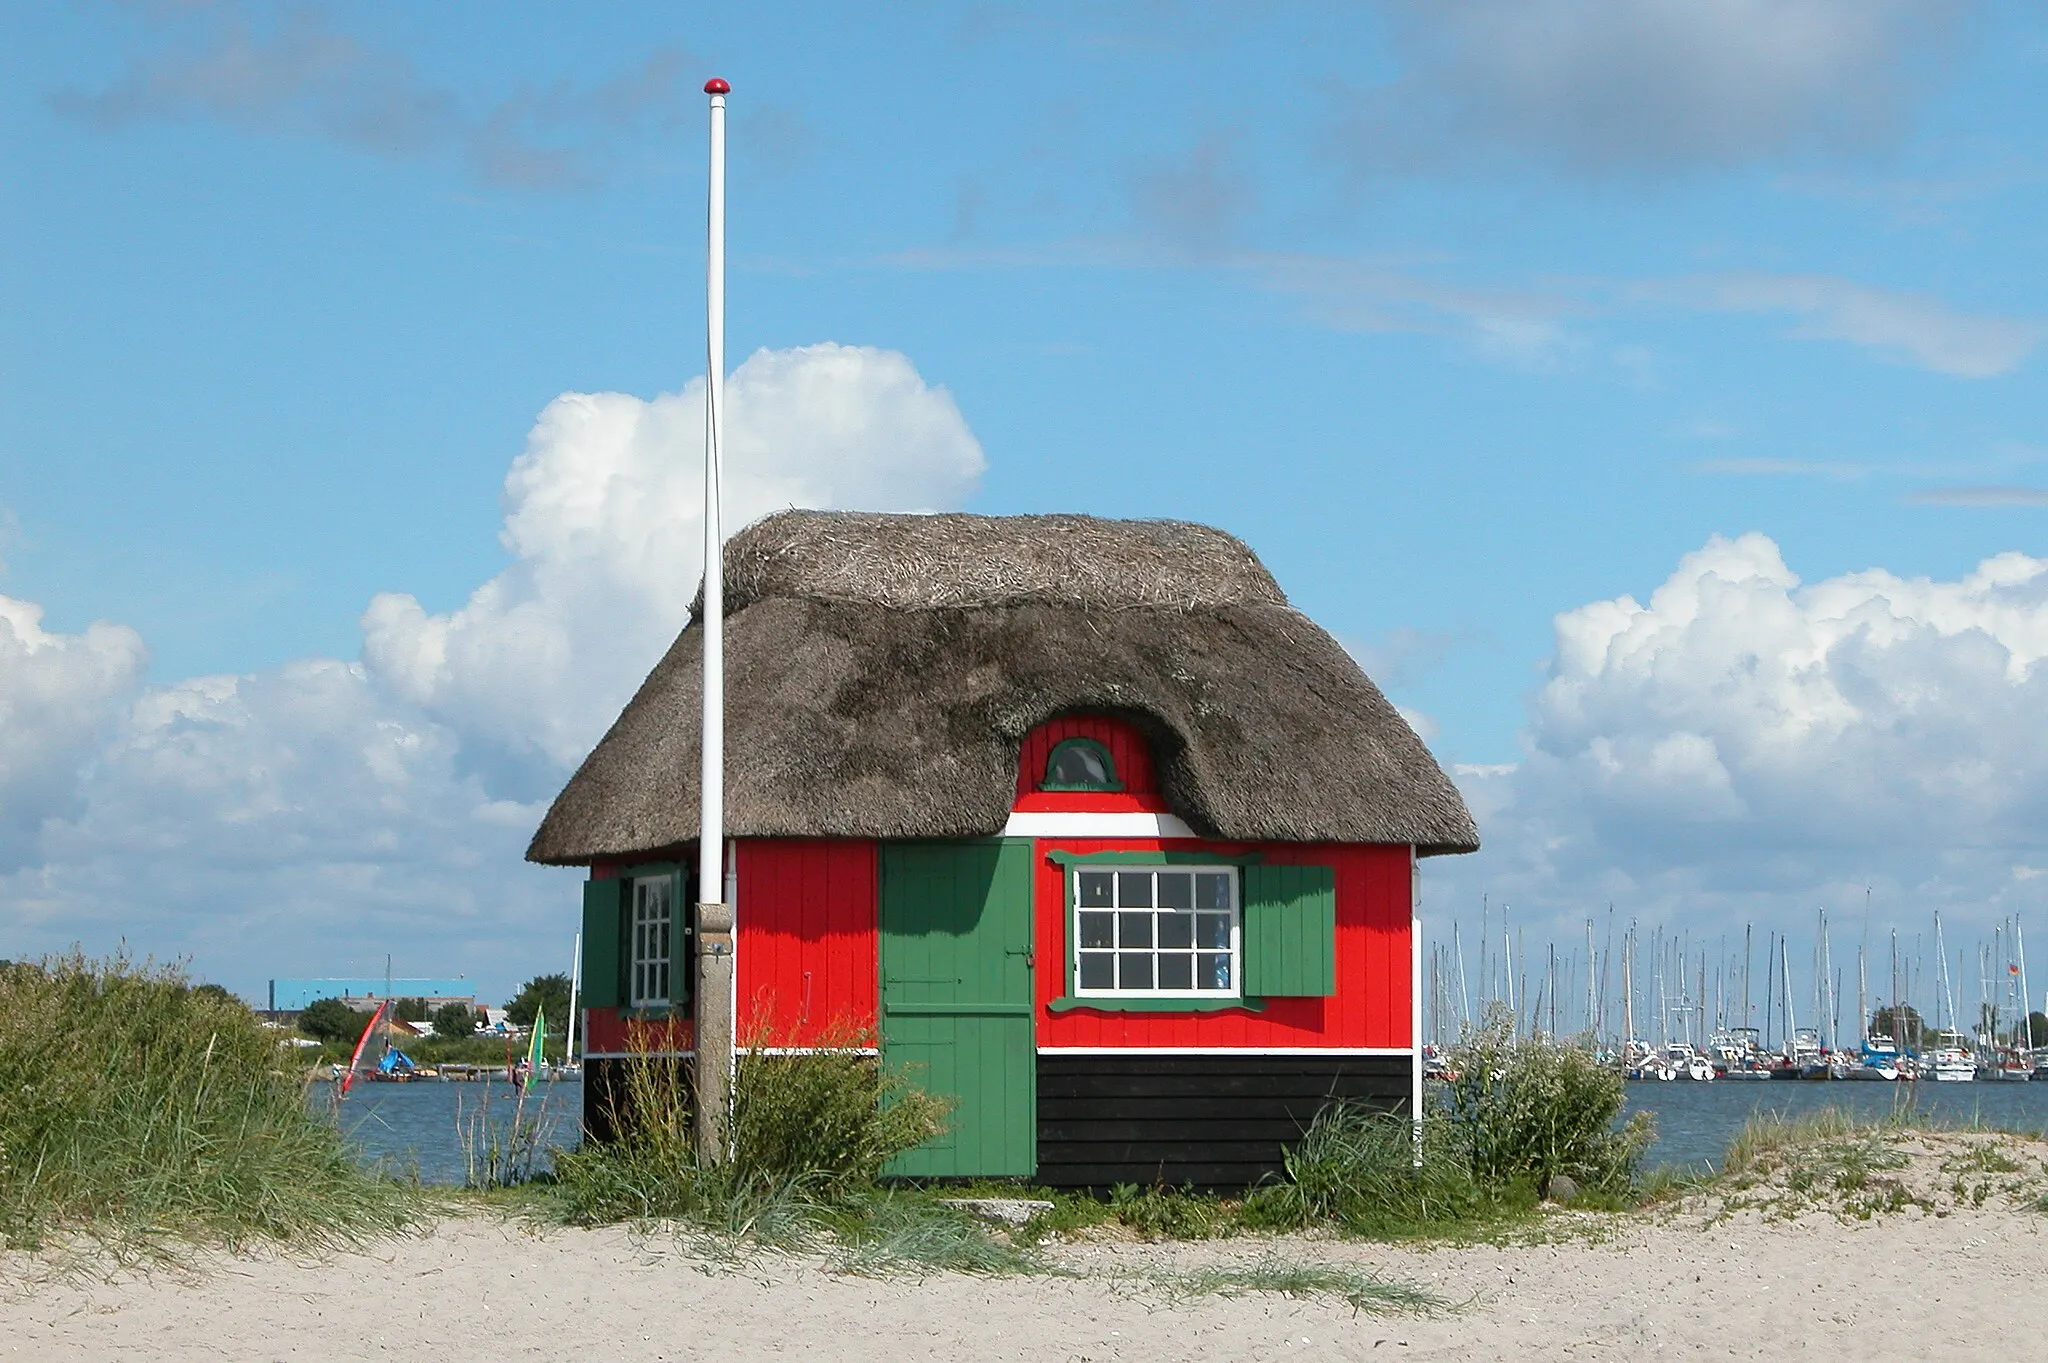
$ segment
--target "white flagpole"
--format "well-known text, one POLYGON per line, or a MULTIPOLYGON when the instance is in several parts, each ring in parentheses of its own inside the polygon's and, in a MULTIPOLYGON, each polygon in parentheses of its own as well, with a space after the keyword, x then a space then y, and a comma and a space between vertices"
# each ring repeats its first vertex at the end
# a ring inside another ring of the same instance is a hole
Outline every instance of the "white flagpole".
POLYGON ((703 87, 709 98, 709 178, 707 252, 707 368, 704 515, 703 693, 697 919, 698 939, 695 1022, 696 1137, 700 1158, 717 1161, 725 1156, 725 1120, 734 1057, 733 914, 725 895, 724 844, 724 704, 721 486, 724 421, 724 217, 726 80, 713 78, 703 87))

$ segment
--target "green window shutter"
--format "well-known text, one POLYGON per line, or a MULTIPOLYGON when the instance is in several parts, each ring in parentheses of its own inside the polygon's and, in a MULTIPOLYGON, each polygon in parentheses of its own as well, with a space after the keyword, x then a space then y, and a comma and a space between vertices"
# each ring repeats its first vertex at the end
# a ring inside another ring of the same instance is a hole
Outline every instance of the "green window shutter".
POLYGON ((621 1005, 623 889, 629 882, 620 878, 586 880, 583 889, 582 1005, 590 1007, 616 1007, 621 1005))
POLYGON ((1335 993, 1335 879, 1332 867, 1253 864, 1242 867, 1244 992, 1247 997, 1329 996, 1335 993))
POLYGON ((672 1007, 684 1008, 693 1001, 696 978, 694 925, 696 918, 695 906, 686 897, 687 877, 682 867, 678 866, 671 872, 670 995, 672 1007))

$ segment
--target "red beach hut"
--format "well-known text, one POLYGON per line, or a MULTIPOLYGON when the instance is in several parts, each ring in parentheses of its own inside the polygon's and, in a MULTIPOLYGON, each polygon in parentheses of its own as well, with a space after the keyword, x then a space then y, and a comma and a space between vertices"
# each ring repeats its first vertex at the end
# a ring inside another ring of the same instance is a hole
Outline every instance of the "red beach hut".
MULTIPOLYGON (((929 1176, 1022 1176, 1052 1185, 1248 1184, 1271 1170, 1320 1108, 1337 1097, 1408 1109, 1419 1089, 1414 891, 1420 858, 1476 850, 1478 833, 1458 792, 1412 730, 1336 641, 1297 611, 1241 541, 1198 524, 1066 516, 915 516, 791 511, 767 518, 731 539, 725 553, 728 886, 736 920, 737 1016, 780 1045, 807 1047, 867 1037, 887 1063, 956 1103, 949 1134, 897 1161, 893 1172, 929 1176)), ((531 861, 590 867, 584 902, 588 1112, 627 1058, 626 1022, 666 1020, 675 1047, 689 1049, 703 602, 692 620, 555 802, 527 852, 531 861)))

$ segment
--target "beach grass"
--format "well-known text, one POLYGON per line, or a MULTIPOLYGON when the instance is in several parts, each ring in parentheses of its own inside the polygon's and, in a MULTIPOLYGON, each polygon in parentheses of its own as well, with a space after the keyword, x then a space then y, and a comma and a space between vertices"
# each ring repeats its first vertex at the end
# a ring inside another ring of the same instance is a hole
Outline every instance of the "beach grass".
POLYGON ((179 1244, 241 1245, 262 1240, 305 1249, 358 1242, 412 1225, 430 1211, 419 1186, 365 1169, 333 1120, 312 1110, 295 1062, 247 1007, 220 989, 193 986, 179 969, 73 955, 0 969, 0 1241, 15 1249, 82 1241, 120 1255, 167 1255, 179 1244))
POLYGON ((1760 1110, 1731 1141, 1718 1174, 1699 1188, 1720 1217, 1747 1210, 1781 1221, 1816 1211, 1859 1222, 1910 1210, 1937 1218, 1995 1202, 2048 1209, 2048 1142, 2039 1133, 2003 1130, 1975 1121, 1956 1122, 1923 1116, 1908 1102, 1875 1119, 1832 1107, 1794 1117, 1760 1110))
POLYGON ((875 1277, 904 1270, 957 1272, 989 1276, 1048 1273, 1053 1270, 1033 1245, 992 1233, 990 1227, 958 1207, 923 1193, 888 1190, 845 1207, 832 1224, 836 1249, 831 1261, 836 1271, 875 1277))
POLYGON ((546 1214, 569 1225, 670 1219, 766 1244, 794 1244, 811 1238, 834 1214, 871 1198, 886 1161, 943 1131, 947 1107, 884 1070, 863 1037, 850 1034, 801 1051, 752 1035, 735 1068, 731 1105, 723 1123, 725 1158, 704 1161, 698 1154, 684 1062, 656 1051, 648 1035, 636 1032, 612 1124, 623 1135, 560 1153, 540 1205, 546 1214))
POLYGON ((1454 1303, 1414 1285, 1339 1265, 1301 1261, 1274 1256, 1248 1264, 1222 1264, 1153 1272, 1130 1279, 1156 1288, 1170 1299, 1180 1300, 1210 1296, 1236 1296, 1252 1293, 1270 1293, 1294 1298, 1335 1297, 1345 1301, 1359 1314, 1434 1314, 1449 1310, 1454 1303))

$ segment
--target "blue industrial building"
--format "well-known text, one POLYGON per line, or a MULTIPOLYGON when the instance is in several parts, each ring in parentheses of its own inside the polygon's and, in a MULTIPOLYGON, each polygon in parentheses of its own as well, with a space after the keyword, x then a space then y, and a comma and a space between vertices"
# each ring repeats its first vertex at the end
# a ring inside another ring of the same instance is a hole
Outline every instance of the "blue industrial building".
POLYGON ((352 978, 272 979, 269 983, 268 1008, 270 1012, 297 1013, 321 998, 338 998, 367 1011, 385 999, 422 999, 432 1006, 450 1002, 475 1003, 475 985, 460 977, 448 978, 352 978))

